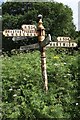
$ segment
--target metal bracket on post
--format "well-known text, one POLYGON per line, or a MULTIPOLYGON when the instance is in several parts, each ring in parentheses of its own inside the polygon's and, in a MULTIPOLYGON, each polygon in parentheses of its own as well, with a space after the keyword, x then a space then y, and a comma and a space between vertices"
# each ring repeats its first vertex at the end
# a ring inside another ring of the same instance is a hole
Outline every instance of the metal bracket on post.
POLYGON ((46 91, 47 93, 48 89, 48 81, 47 77, 46 64, 46 60, 45 47, 46 45, 43 44, 43 42, 45 38, 45 29, 43 25, 42 24, 42 15, 38 15, 38 20, 39 18, 38 25, 37 33, 38 35, 38 40, 40 48, 41 56, 41 63, 42 75, 44 84, 44 88, 46 91))
POLYGON ((44 39, 41 43, 41 47, 46 47, 51 41, 51 35, 49 33, 48 36, 45 40, 44 39))

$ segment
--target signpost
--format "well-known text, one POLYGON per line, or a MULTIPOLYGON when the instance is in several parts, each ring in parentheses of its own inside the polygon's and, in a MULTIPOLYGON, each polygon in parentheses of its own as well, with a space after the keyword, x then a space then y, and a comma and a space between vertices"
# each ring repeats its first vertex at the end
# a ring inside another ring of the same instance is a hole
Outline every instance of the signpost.
POLYGON ((51 42, 51 38, 50 33, 46 39, 45 38, 45 29, 42 23, 42 15, 38 15, 39 21, 38 20, 38 25, 37 29, 35 25, 25 25, 27 24, 22 25, 22 28, 21 29, 17 29, 11 30, 13 29, 7 29, 3 31, 3 35, 6 37, 13 37, 12 39, 13 41, 20 40, 24 40, 28 37, 37 37, 38 39, 38 43, 32 45, 22 46, 21 45, 20 50, 24 50, 28 49, 26 50, 38 48, 40 49, 41 57, 41 63, 42 75, 44 84, 44 88, 47 93, 48 89, 48 81, 47 76, 46 63, 46 59, 45 48, 48 47, 46 48, 53 47, 75 47, 78 45, 74 42, 70 42, 70 38, 68 37, 59 37, 57 38, 57 42, 51 42))
MULTIPOLYGON (((3 35, 6 37, 13 37, 13 39, 14 41, 16 37, 17 38, 19 39, 21 37, 27 37, 25 36, 29 37, 27 36, 32 37, 38 37, 38 43, 39 44, 35 45, 40 47, 41 57, 41 63, 42 75, 44 83, 44 88, 46 91, 47 93, 48 87, 47 73, 46 68, 46 61, 45 46, 49 43, 48 39, 47 41, 45 40, 44 42, 45 36, 45 29, 43 25, 42 24, 42 15, 40 15, 38 16, 39 20, 38 22, 38 26, 37 30, 35 25, 22 25, 22 29, 17 29, 11 30, 13 29, 7 29, 3 31, 3 35)), ((20 48, 23 49, 23 46, 20 48)), ((31 46, 28 46, 29 49, 31 46)))
POLYGON ((37 29, 35 25, 27 25, 26 24, 22 25, 22 27, 23 31, 27 31, 25 32, 29 33, 31 32, 34 33, 36 29, 37 29))
POLYGON ((46 91, 47 93, 48 89, 48 81, 47 77, 46 64, 46 60, 45 47, 44 46, 46 45, 41 46, 41 43, 44 41, 45 37, 45 29, 43 25, 42 24, 42 15, 39 15, 38 17, 39 19, 37 33, 38 31, 38 41, 40 46, 41 58, 41 63, 42 75, 44 84, 44 88, 46 91))
MULTIPOLYGON (((72 40, 68 37, 58 37, 57 40, 59 40, 55 42, 51 42, 51 38, 50 33, 46 39, 43 39, 45 40, 41 42, 41 47, 45 47, 46 45, 46 48, 72 48, 77 47, 77 43, 76 43, 72 41, 69 40, 72 40), (63 40, 64 38, 64 42, 63 40)), ((39 49, 39 44, 37 43, 35 44, 28 45, 24 46, 21 46, 20 49, 21 51, 33 49, 39 49)), ((18 40, 18 37, 15 39, 18 40)), ((22 37, 22 39, 23 39, 23 38, 22 37)), ((20 38, 20 40, 21 40, 21 39, 20 38)))
POLYGON ((37 36, 36 26, 34 25, 22 25, 22 29, 17 29, 11 30, 13 29, 7 29, 3 31, 3 35, 5 35, 5 37, 10 37, 23 36, 33 36, 31 37, 37 36))
MULTIPOLYGON (((60 47, 59 43, 58 45, 57 42, 50 42, 47 46, 46 44, 46 48, 57 48, 55 47, 60 48, 72 48, 77 47, 77 44, 75 42, 71 42, 70 44, 65 43, 65 47, 62 43, 60 47)), ((21 51, 33 49, 39 49, 39 44, 37 43, 35 44, 28 45, 24 46, 21 46, 20 49, 21 51)), ((41 44, 41 46, 42 46, 42 45, 41 44)))
POLYGON ((19 37, 16 36, 11 38, 13 39, 11 40, 15 41, 26 40, 27 38, 27 36, 17 36, 19 37))
POLYGON ((39 44, 37 43, 35 44, 23 46, 20 47, 20 51, 28 50, 33 49, 39 49, 39 44))
POLYGON ((28 29, 30 30, 26 31, 17 29, 12 30, 10 28, 9 30, 7 29, 3 31, 3 35, 5 35, 5 37, 11 37, 15 36, 13 37, 18 36, 33 36, 31 37, 37 36, 37 35, 36 31, 28 29))

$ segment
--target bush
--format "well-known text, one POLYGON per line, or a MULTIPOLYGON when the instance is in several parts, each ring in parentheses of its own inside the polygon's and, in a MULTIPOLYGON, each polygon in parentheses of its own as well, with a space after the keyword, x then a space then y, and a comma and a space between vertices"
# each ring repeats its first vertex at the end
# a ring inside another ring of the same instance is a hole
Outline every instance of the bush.
POLYGON ((26 120, 30 119, 31 120, 36 120, 40 118, 45 118, 43 119, 50 118, 71 118, 69 119, 77 118, 78 115, 79 117, 79 107, 75 105, 80 101, 77 101, 77 97, 79 97, 79 92, 77 88, 79 88, 78 75, 78 53, 74 53, 74 56, 64 53, 66 52, 58 53, 54 50, 56 49, 47 49, 46 53, 47 59, 47 70, 48 74, 49 90, 46 95, 46 93, 43 89, 43 83, 44 85, 42 78, 40 64, 40 55, 38 51, 30 52, 26 54, 24 53, 17 54, 10 57, 7 56, 3 57, 2 55, 2 65, 3 69, 2 74, 3 86, 3 90, 2 105, 1 103, 2 109, 2 119, 4 120, 8 119, 12 120, 13 118, 17 120, 22 120, 22 119, 26 120))

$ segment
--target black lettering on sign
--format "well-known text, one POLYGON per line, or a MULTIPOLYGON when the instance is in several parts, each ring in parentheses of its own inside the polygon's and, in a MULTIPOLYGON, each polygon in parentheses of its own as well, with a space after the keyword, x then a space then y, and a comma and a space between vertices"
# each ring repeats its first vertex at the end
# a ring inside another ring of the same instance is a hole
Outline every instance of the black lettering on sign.
POLYGON ((52 46, 52 43, 50 43, 50 46, 52 46))
POLYGON ((28 29, 30 29, 30 26, 28 26, 28 29))
POLYGON ((63 43, 63 46, 65 46, 65 43, 63 43))
POLYGON ((29 36, 29 33, 27 33, 27 36, 29 36))
POLYGON ((56 46, 58 46, 58 43, 56 43, 56 46))
POLYGON ((74 46, 74 43, 72 43, 72 46, 74 46))
POLYGON ((55 43, 53 43, 53 46, 55 46, 55 43))

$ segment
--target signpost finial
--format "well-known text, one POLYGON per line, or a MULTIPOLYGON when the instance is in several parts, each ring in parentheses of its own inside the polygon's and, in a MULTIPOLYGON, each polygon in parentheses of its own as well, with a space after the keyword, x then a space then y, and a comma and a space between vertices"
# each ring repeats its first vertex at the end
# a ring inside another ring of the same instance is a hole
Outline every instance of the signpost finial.
POLYGON ((38 16, 38 24, 42 24, 42 15, 40 13, 38 16))
POLYGON ((39 19, 42 19, 42 15, 40 13, 38 16, 39 19))

